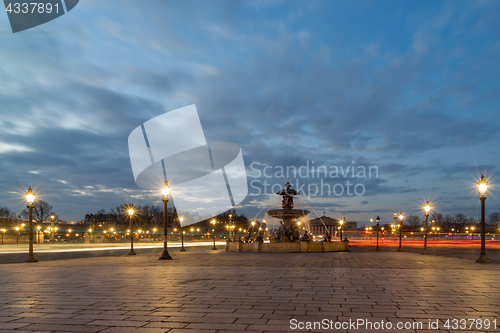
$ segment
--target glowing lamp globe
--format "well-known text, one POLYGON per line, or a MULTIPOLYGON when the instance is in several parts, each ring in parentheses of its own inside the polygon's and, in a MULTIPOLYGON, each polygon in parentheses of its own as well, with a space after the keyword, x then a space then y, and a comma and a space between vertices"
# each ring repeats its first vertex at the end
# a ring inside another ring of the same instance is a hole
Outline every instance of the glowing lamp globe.
POLYGON ((35 201, 35 195, 32 190, 31 186, 29 186, 28 192, 26 194, 26 198, 27 202, 31 204, 32 203, 35 201))
POLYGON ((165 181, 165 183, 161 190, 164 197, 167 197, 169 195, 170 191, 169 187, 167 183, 167 181, 165 181))
POLYGON ((488 182, 485 178, 483 174, 481 177, 481 179, 478 184, 478 189, 481 195, 482 193, 482 195, 486 194, 488 186, 488 182))

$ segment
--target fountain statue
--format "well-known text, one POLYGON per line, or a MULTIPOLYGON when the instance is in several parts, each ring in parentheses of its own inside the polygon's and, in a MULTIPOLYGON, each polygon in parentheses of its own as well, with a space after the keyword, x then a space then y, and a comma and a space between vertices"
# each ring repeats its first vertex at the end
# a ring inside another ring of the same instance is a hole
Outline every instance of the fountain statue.
POLYGON ((282 196, 282 209, 267 210, 267 214, 280 220, 280 229, 275 234, 271 241, 278 242, 289 242, 298 241, 300 237, 300 231, 298 225, 293 222, 304 216, 308 215, 310 211, 298 209, 294 209, 294 196, 301 194, 291 188, 291 184, 287 182, 284 189, 280 190, 276 194, 282 196))

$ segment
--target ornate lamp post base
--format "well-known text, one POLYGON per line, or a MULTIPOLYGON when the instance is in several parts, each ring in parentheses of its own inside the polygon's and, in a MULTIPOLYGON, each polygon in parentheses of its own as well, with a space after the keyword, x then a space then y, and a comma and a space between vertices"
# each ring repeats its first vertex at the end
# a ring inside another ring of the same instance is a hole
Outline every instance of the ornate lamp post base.
POLYGON ((38 262, 38 261, 34 256, 30 256, 24 261, 27 262, 38 262))
POLYGON ((428 249, 424 249, 422 253, 420 254, 425 255, 429 255, 428 251, 426 250, 428 249))
POLYGON ((405 252, 404 251, 400 246, 397 251, 401 252, 405 252))
POLYGON ((131 255, 136 255, 135 251, 132 249, 129 253, 128 255, 130 256, 131 255))
POLYGON ((476 259, 476 263, 491 263, 491 261, 487 256, 486 254, 481 254, 477 260, 476 259))
POLYGON ((163 251, 162 255, 159 258, 159 260, 173 260, 173 258, 169 255, 168 251, 163 251))

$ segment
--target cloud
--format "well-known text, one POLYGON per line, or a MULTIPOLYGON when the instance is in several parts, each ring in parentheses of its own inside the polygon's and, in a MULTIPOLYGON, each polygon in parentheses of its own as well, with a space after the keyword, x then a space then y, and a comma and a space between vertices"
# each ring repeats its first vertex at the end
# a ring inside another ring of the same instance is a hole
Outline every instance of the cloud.
MULTIPOLYGON (((496 15, 499 4, 464 3, 403 6, 390 12, 366 4, 359 10, 348 4, 288 2, 254 3, 223 1, 213 3, 152 1, 137 3, 110 0, 102 3, 83 2, 71 13, 39 28, 42 33, 5 35, 1 44, 2 64, 0 71, 0 171, 8 181, 0 198, 14 206, 18 203, 5 193, 34 177, 60 215, 68 219, 80 219, 86 213, 113 206, 129 199, 146 202, 156 200, 155 194, 138 189, 133 182, 126 142, 131 130, 150 118, 185 105, 196 103, 208 141, 235 142, 242 148, 247 167, 255 161, 272 166, 300 166, 310 160, 320 165, 372 165, 379 166, 380 177, 364 181, 369 200, 346 198, 317 198, 309 203, 324 210, 344 209, 362 218, 376 209, 393 210, 394 201, 411 202, 417 194, 437 187, 448 180, 434 180, 446 174, 451 178, 461 176, 460 169, 471 167, 471 150, 477 151, 477 164, 495 166, 500 160, 478 147, 498 147, 499 96, 498 75, 500 71, 496 15)), ((254 214, 272 201, 267 197, 251 197, 243 203, 242 210, 254 214)))

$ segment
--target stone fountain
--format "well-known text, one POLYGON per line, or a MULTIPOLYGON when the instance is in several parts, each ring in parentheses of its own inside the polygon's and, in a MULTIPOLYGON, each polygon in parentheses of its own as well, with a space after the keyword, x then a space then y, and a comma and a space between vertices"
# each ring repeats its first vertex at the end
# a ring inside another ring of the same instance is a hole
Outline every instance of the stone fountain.
POLYGON ((294 196, 301 194, 291 188, 291 184, 287 182, 284 189, 280 190, 276 194, 282 196, 282 209, 276 209, 268 210, 266 213, 272 217, 279 219, 281 224, 280 229, 276 234, 273 240, 281 242, 290 242, 299 241, 300 235, 298 225, 293 222, 311 213, 309 212, 311 211, 299 209, 294 209, 294 196))
POLYGON ((280 220, 280 229, 271 240, 270 242, 263 242, 261 237, 252 243, 244 243, 240 240, 235 242, 226 242, 226 251, 243 252, 324 252, 345 251, 349 251, 349 242, 314 242, 310 240, 304 240, 300 241, 300 236, 298 224, 294 222, 300 218, 309 215, 310 211, 293 208, 293 197, 300 194, 292 189, 290 184, 286 183, 284 188, 275 194, 281 195, 283 199, 282 204, 282 209, 275 209, 267 211, 267 214, 280 220))

